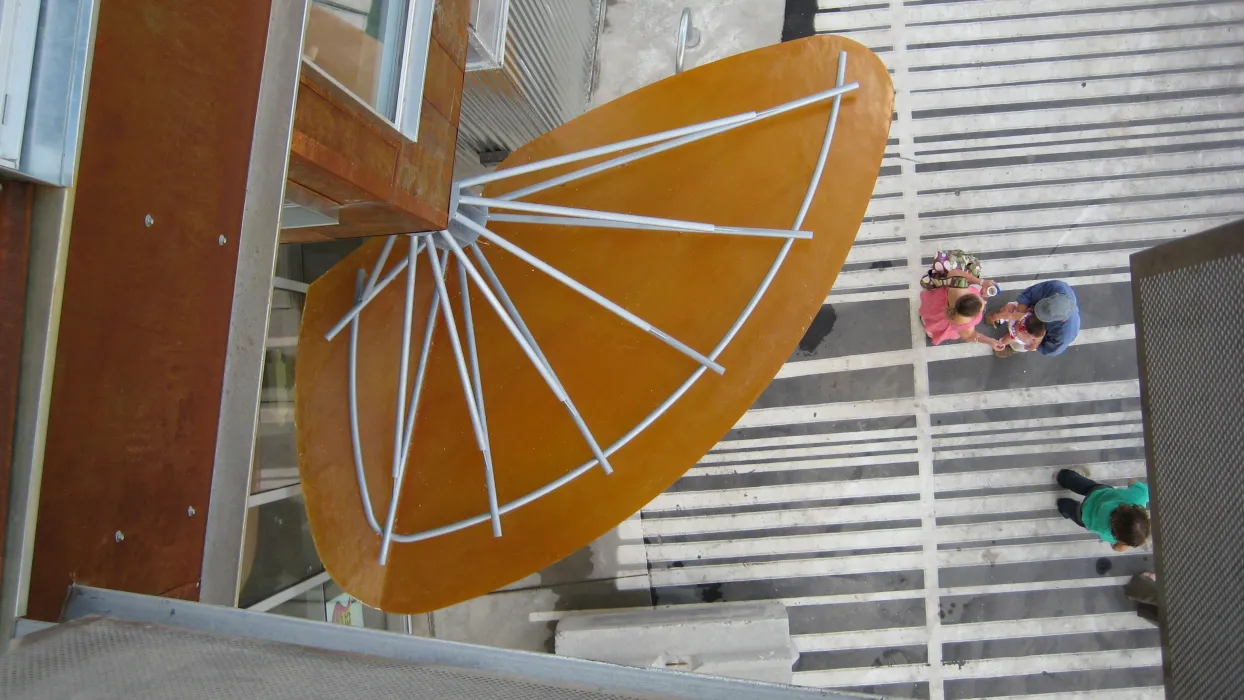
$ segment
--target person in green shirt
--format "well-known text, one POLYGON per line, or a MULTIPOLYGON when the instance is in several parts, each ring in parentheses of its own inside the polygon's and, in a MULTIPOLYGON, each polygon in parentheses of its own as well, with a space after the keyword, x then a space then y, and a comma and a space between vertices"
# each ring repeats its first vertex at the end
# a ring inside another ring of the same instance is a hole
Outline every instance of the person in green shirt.
POLYGON ((1070 498, 1058 498, 1057 503, 1058 512, 1064 517, 1096 534, 1116 551, 1122 552, 1129 548, 1142 546, 1148 539, 1150 526, 1148 512, 1149 494, 1148 485, 1140 481, 1134 481, 1126 488, 1115 488, 1098 483, 1070 469, 1062 469, 1057 474, 1057 484, 1084 497, 1082 503, 1070 498))

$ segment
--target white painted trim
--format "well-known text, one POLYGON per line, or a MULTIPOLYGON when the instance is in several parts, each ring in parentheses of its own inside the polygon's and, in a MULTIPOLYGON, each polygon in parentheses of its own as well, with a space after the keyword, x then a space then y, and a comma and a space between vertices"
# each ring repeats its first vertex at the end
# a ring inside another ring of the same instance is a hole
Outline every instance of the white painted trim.
POLYGON ((651 537, 759 530, 789 527, 823 525, 912 519, 916 517, 910 502, 869 505, 825 507, 804 509, 789 508, 755 512, 683 517, 651 518, 642 521, 646 536, 651 537))
POLYGON ((1036 447, 1032 445, 1012 445, 1002 444, 991 447, 977 448, 937 450, 936 455, 939 460, 964 459, 1021 454, 1027 454, 1037 450, 1044 453, 1069 452, 1073 451, 1119 449, 1145 446, 1143 437, 1121 439, 1044 444, 1036 447))
MULTIPOLYGON (((937 413, 1104 400, 1139 397, 1138 380, 1117 381, 1036 387, 961 394, 930 396, 928 402, 931 413, 937 413)), ((915 410, 914 399, 881 399, 877 400, 757 409, 750 410, 736 423, 735 428, 757 427, 827 421, 913 415, 915 410)))
MULTIPOLYGON (((1050 544, 1034 544, 995 546, 990 547, 940 551, 937 556, 941 567, 951 567, 1004 564, 1026 562, 1049 562, 1068 559, 1082 559, 1121 556, 1107 544, 1099 540, 1083 540, 1050 544)), ((1134 551, 1146 551, 1145 547, 1134 551)))
MULTIPOLYGON (((939 493, 953 491, 988 488, 1000 488, 1049 484, 1054 483, 1058 468, 1041 466, 1028 468, 1007 468, 989 471, 975 471, 937 474, 936 485, 939 493)), ((1077 468, 1087 467, 1092 477, 1101 481, 1144 478, 1146 471, 1145 460, 1125 460, 1113 462, 1101 462, 1084 465, 1077 465, 1077 468)))
MULTIPOLYGON (((990 347, 980 343, 955 342, 954 343, 915 350, 902 350, 785 363, 775 378, 787 378, 912 364, 917 354, 924 354, 930 362, 989 356, 992 352, 990 347)), ((1131 324, 1085 329, 1081 331, 1071 345, 1076 346, 1135 339, 1135 327, 1131 324)))
POLYGON ((791 640, 800 653, 895 647, 928 644, 928 631, 923 627, 909 627, 855 630, 828 633, 791 635, 791 640))
POLYGON ((1154 629, 1154 624, 1140 617, 1134 611, 1130 612, 1074 615, 1064 616, 943 625, 943 642, 968 642, 989 640, 1020 639, 1048 636, 1154 629))
POLYGON ((1021 440, 1026 442, 1039 440, 1050 441, 1099 436, 1106 434, 1141 434, 1144 427, 1139 421, 1114 424, 1109 426, 1095 426, 1084 428, 1065 428, 1028 430, 1008 435, 934 437, 934 442, 937 447, 953 447, 971 445, 978 445, 984 442, 1003 442, 1009 440, 1021 440))
POLYGON ((976 660, 946 668, 946 678, 980 678, 1067 672, 1156 667, 1162 665, 1162 654, 1160 648, 1147 648, 1111 651, 1085 652, 1070 654, 1055 654, 976 660))
POLYGON ((1000 696, 995 697, 991 700, 1166 700, 1165 688, 1161 686, 1138 687, 1043 694, 1000 696))
MULTIPOLYGON (((1111 424, 1141 421, 1141 413, 1137 411, 1125 411, 1123 412, 1097 413, 1030 419, 932 426, 931 430, 936 441, 941 436, 974 434, 986 431, 1026 431, 1036 428, 1046 428, 1060 426, 1096 423, 1111 424)), ((999 437, 982 435, 981 439, 987 440, 999 437)), ((1112 425, 1103 429, 1114 429, 1112 425)))
MULTIPOLYGON (((924 560, 923 553, 905 553, 849 556, 787 561, 701 566, 677 569, 655 570, 651 572, 652 584, 656 586, 693 585, 707 583, 852 574, 917 570, 922 567, 924 560)), ((619 580, 619 589, 624 588, 625 581, 619 580)))
POLYGON ((699 476, 733 474, 766 473, 796 470, 831 468, 841 468, 906 463, 915 461, 915 452, 908 452, 855 457, 834 457, 788 461, 715 465, 694 467, 687 472, 685 476, 699 476))
POLYGON ((895 477, 849 481, 819 482, 733 489, 719 489, 708 491, 663 492, 646 507, 645 511, 679 510, 701 508, 714 508, 762 504, 879 496, 915 493, 919 487, 919 479, 915 477, 895 477))
POLYGON ((830 444, 844 442, 859 442, 862 448, 876 443, 872 441, 887 441, 899 438, 915 438, 916 428, 902 428, 900 429, 890 429, 788 436, 769 438, 726 440, 720 442, 713 448, 713 452, 725 450, 749 450, 770 447, 782 447, 812 444, 830 444))
POLYGON ((929 680, 929 665, 903 665, 796 672, 794 672, 794 685, 828 688, 916 683, 929 680))
POLYGON ((841 455, 858 455, 869 452, 894 452, 915 450, 916 446, 916 438, 902 439, 883 442, 844 444, 822 444, 803 447, 792 447, 742 452, 711 452, 699 460, 699 465, 729 462, 733 463, 758 460, 803 458, 810 457, 827 457, 841 455))

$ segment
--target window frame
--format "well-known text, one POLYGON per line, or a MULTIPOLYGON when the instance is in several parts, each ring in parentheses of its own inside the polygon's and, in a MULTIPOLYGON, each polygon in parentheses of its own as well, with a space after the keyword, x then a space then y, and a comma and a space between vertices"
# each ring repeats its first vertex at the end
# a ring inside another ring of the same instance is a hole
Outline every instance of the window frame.
MULTIPOLYGON (((387 8, 382 30, 377 99, 375 106, 355 93, 310 58, 305 59, 360 104, 391 125, 412 142, 418 142, 419 129, 431 36, 436 0, 392 0, 392 4, 387 8)), ((311 0, 311 4, 317 4, 331 10, 340 10, 334 3, 311 0)))
POLYGON ((42 0, 0 0, 0 100, 0 165, 16 170, 20 166, 30 92, 42 0))

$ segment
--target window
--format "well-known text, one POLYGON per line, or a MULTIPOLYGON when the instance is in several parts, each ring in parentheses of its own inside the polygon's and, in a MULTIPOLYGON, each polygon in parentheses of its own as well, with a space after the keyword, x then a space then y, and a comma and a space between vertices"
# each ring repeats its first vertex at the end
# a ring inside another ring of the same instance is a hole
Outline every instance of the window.
POLYGON ((392 123, 410 140, 417 140, 426 65, 435 0, 312 0, 307 21, 303 52, 306 59, 312 62, 381 116, 392 123))
POLYGON ((509 8, 509 0, 472 0, 468 36, 467 71, 500 69, 504 62, 504 50, 509 8))
POLYGON ((0 0, 0 84, 3 94, 0 104, 0 165, 10 168, 18 168, 20 160, 33 65, 36 33, 38 28, 40 0, 0 0))

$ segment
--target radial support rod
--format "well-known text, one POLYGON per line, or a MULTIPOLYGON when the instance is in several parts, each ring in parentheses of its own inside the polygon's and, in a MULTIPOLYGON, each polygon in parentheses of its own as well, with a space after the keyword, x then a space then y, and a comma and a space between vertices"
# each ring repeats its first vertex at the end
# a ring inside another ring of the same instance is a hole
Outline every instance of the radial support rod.
POLYGON ((757 112, 744 112, 736 115, 631 139, 514 167, 458 181, 455 185, 461 188, 478 186, 491 182, 592 158, 635 148, 732 123, 740 123, 753 119, 757 112))
POLYGON ((463 215, 455 213, 455 220, 478 234, 557 280, 644 331, 656 337, 677 350, 719 374, 724 374, 724 367, 644 320, 582 284, 531 254, 463 215))
POLYGON ((393 478, 396 483, 399 473, 403 443, 407 394, 410 348, 414 310, 414 294, 416 285, 417 259, 417 241, 410 235, 408 253, 404 311, 399 360, 399 373, 392 459, 391 469, 393 478))
MULTIPOLYGON (((688 229, 626 223, 589 218, 496 213, 490 212, 489 221, 526 224, 575 226, 589 228, 606 228, 697 233, 688 229)), ((713 233, 757 237, 809 240, 813 237, 813 232, 747 227, 715 226, 713 233)))
MULTIPOLYGON (((432 293, 432 298, 425 326, 425 331, 420 353, 420 357, 417 364, 411 402, 417 407, 421 396, 425 375, 429 359, 433 336, 437 321, 439 306, 441 302, 439 291, 434 287, 432 293)), ((417 411, 409 411, 407 417, 407 421, 404 433, 400 470, 405 471, 412 443, 417 411)), ((433 272, 443 278, 445 273, 445 265, 441 269, 433 272)))
POLYGON ((369 292, 375 287, 378 281, 380 273, 386 262, 397 239, 397 235, 391 235, 386 237, 383 247, 372 270, 371 275, 366 284, 364 291, 369 292))
MULTIPOLYGON (((442 300, 440 307, 443 315, 467 406, 469 416, 480 451, 486 451, 489 447, 482 429, 465 357, 452 308, 443 277, 437 277, 435 281, 437 290, 442 300)), ((436 269, 447 269, 448 265, 441 265, 434 240, 429 239, 427 249, 428 254, 436 269)))
POLYGON ((446 232, 442 232, 442 237, 447 247, 453 253, 480 290, 485 299, 493 309, 512 336, 559 401, 566 401, 566 396, 560 384, 545 365, 523 335, 514 321, 467 257, 456 240, 446 232))
POLYGON ((858 88, 858 82, 847 85, 843 85, 783 104, 756 114, 753 118, 734 122, 699 131, 654 145, 642 150, 630 153, 506 193, 498 196, 499 199, 508 200, 520 199, 529 195, 623 165, 746 125, 830 98, 838 99, 844 94, 858 88))
POLYGON ((601 211, 515 201, 468 196, 462 196, 459 200, 461 204, 542 214, 570 216, 625 223, 648 225, 666 228, 674 228, 703 233, 713 233, 716 227, 712 224, 601 211))
MULTIPOLYGON (((409 259, 404 259, 396 264, 376 285, 365 291, 364 297, 353 306, 325 335, 326 340, 331 341, 374 299, 404 270, 409 263, 409 259)), ((422 250, 423 244, 420 240, 418 250, 422 250)))
MULTIPOLYGON (((449 333, 450 343, 453 349, 472 426, 475 432, 477 443, 482 451, 486 450, 486 444, 482 436, 474 398, 467 373, 465 360, 457 332, 457 328, 442 275, 444 270, 437 257, 434 243, 430 238, 426 247, 428 255, 432 262, 433 276, 437 291, 444 302, 440 305, 449 333)), ((396 514, 406 470, 402 468, 395 477, 382 539, 379 561, 381 565, 387 564, 388 556, 393 539, 396 514)), ((407 307, 408 318, 413 312, 413 308, 407 307)), ((404 393, 404 387, 399 387, 399 397, 404 393)), ((401 428, 399 424, 399 442, 401 439, 401 428)))
POLYGON ((568 412, 605 473, 610 475, 613 470, 606 456, 559 379, 518 310, 478 245, 472 243, 470 247, 480 269, 521 332, 531 346, 540 361, 561 390, 564 397, 563 402, 568 412))
POLYGON ((460 291, 463 313, 463 322, 467 343, 467 349, 472 381, 484 446, 483 454, 485 470, 486 488, 492 527, 494 537, 502 537, 502 530, 498 506, 493 464, 480 368, 470 297, 468 280, 463 261, 458 258, 460 291))

